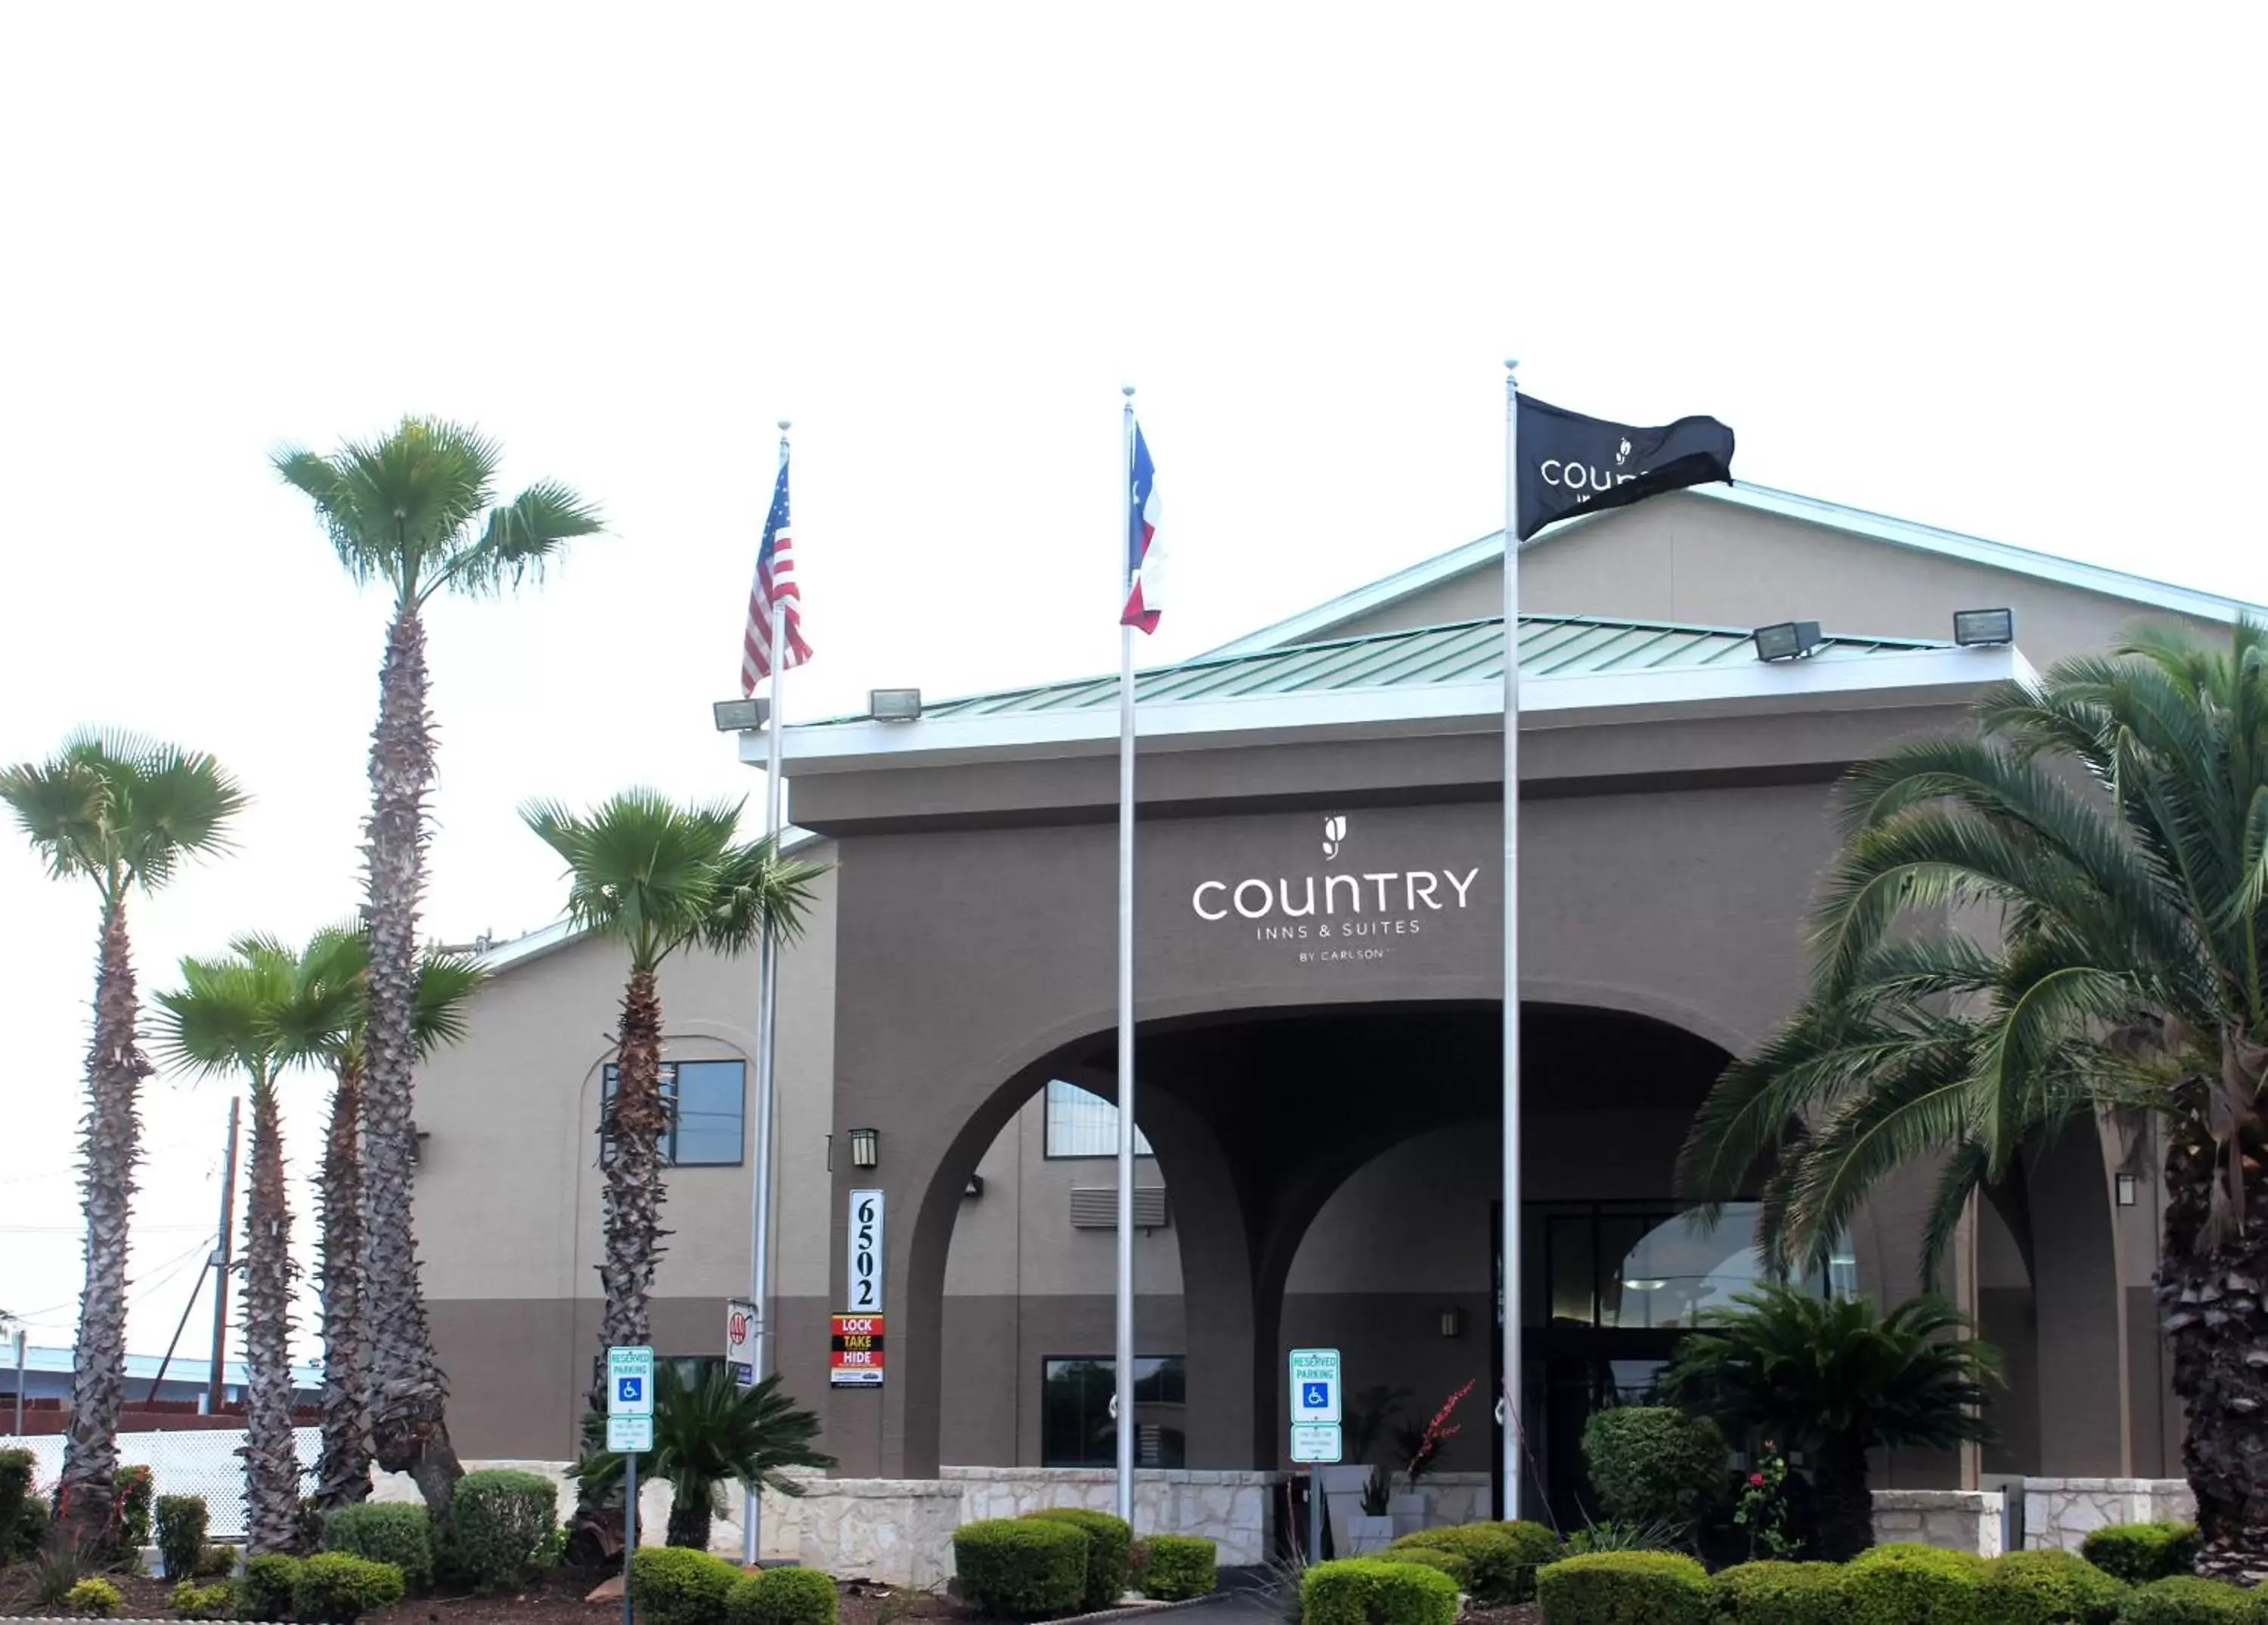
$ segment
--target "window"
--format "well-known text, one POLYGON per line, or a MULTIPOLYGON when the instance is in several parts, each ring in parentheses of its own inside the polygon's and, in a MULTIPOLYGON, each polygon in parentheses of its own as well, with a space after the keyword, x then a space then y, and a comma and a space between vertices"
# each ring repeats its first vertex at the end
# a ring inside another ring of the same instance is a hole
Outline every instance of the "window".
MULTIPOLYGON (((1043 1360, 1042 1465, 1048 1467, 1111 1467, 1116 1463, 1116 1431, 1109 1409, 1115 1394, 1115 1361, 1109 1357, 1072 1357, 1043 1360)), ((1135 1376, 1136 1463, 1143 1467, 1180 1467, 1185 1464, 1186 1375, 1182 1356, 1137 1357, 1135 1376)))
MULTIPOLYGON (((739 1061, 689 1061, 662 1064, 659 1070, 661 1092, 669 1119, 661 1146, 663 1161, 669 1165, 738 1165, 742 1160, 745 1064, 739 1061)), ((610 1063, 602 1071, 602 1104, 612 1100, 617 1084, 617 1068, 610 1063)))
MULTIPOLYGON (((1045 1156, 1051 1158, 1113 1157, 1116 1156, 1119 1118, 1116 1105, 1069 1082, 1055 1079, 1048 1084, 1045 1095, 1045 1156)), ((1135 1138, 1136 1154, 1146 1157, 1152 1154, 1145 1137, 1138 1129, 1135 1138)))
MULTIPOLYGON (((1529 1326, 1666 1330, 1690 1328, 1711 1311, 1727 1308, 1765 1278, 1754 1240, 1760 1204, 1736 1201, 1727 1204, 1718 1224, 1707 1226, 1694 1217, 1643 1204, 1590 1203, 1534 1204, 1526 1226, 1525 1320, 1529 1326)), ((1828 1266, 1800 1283, 1824 1296, 1845 1296, 1855 1289, 1855 1264, 1847 1244, 1837 1247, 1828 1266)))

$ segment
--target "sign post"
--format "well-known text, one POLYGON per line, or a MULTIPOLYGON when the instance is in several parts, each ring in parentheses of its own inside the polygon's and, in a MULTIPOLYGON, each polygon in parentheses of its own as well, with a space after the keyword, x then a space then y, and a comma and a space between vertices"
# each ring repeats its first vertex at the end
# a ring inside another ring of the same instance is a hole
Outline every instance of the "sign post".
POLYGON ((625 1500, 623 1625, 632 1625, 632 1604, 630 1585, 630 1562, 637 1547, 637 1455, 653 1447, 653 1393, 654 1351, 651 1346, 609 1346, 607 1351, 607 1448, 623 1456, 625 1500))
POLYGON ((1293 1349, 1289 1355, 1289 1387, 1293 1461, 1308 1464, 1310 1508, 1308 1562, 1322 1562, 1322 1533, 1324 1508, 1320 1476, 1312 1464, 1341 1460, 1342 1376, 1340 1350, 1334 1349, 1293 1349))
POLYGON ((755 1386, 757 1376, 754 1345, 758 1312, 756 1305, 750 1300, 735 1298, 728 1304, 725 1359, 737 1386, 745 1388, 755 1386))

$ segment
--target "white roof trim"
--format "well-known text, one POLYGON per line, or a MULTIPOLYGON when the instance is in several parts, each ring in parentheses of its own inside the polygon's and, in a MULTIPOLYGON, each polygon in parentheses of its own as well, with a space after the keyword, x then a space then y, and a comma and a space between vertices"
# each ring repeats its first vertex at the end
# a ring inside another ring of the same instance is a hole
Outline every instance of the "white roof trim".
MULTIPOLYGON (((1763 486, 1741 483, 1688 487, 1686 494, 1765 512, 1867 539, 2003 570, 2206 621, 2229 624, 2244 615, 2268 619, 2266 607, 1763 486)), ((1254 653, 1305 641, 1324 631, 1497 561, 1502 551, 1502 532, 1492 533, 1216 648, 1199 658, 1254 653)), ((1620 511, 1611 510, 1569 521, 1521 545, 1525 553, 1620 511)), ((1830 633, 1861 630, 1837 627, 1830 633)))
MULTIPOLYGON (((1668 672, 1616 672, 1523 679, 1523 730, 1781 711, 1859 710, 1963 702, 1985 683, 2034 675, 2029 662, 2012 646, 1971 649, 1927 648, 1834 660, 1768 663, 1752 660, 1668 672)), ((1492 679, 1478 682, 1277 694, 1149 703, 1138 714, 1138 736, 1150 746, 1182 750, 1243 747, 1284 742, 1499 732, 1503 685, 1492 679)), ((1101 754, 1116 749, 1119 733, 1116 707, 1071 711, 954 715, 899 724, 863 719, 791 727, 784 744, 789 774, 1101 754)))

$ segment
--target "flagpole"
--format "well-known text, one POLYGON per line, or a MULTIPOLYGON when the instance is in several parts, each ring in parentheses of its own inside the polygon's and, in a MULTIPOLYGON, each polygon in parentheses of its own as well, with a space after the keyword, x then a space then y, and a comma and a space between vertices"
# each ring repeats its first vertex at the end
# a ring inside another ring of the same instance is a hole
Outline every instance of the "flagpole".
POLYGON ((1504 552, 1501 570, 1505 636, 1503 688, 1503 953, 1501 1117, 1502 1197, 1499 1236, 1502 1369, 1499 1373, 1504 1409, 1500 1449, 1505 1518, 1521 1517, 1520 1490, 1521 1377, 1520 982, 1519 969, 1519 536, 1518 471, 1519 392, 1515 360, 1506 360, 1506 430, 1504 552))
MULTIPOLYGON (((1135 1064, 1133 974, 1135 722, 1132 628, 1121 620, 1119 825, 1118 829, 1117 1099, 1118 1105, 1115 1375, 1116 1514, 1130 1524, 1133 1521, 1134 1400, 1133 1186, 1135 1158, 1135 1064)), ((1122 599, 1131 585, 1131 503, 1135 424, 1134 386, 1123 386, 1122 480, 1118 506, 1122 599)))
MULTIPOLYGON (((767 929, 759 946, 759 1001, 752 1190, 750 1299, 755 1308, 752 1343, 752 1379, 760 1384, 766 1373, 769 1348, 769 1262, 779 945, 767 929)), ((777 849, 784 830, 783 739, 784 724, 784 698, 787 637, 777 590, 778 566, 775 560, 772 602, 765 607, 770 627, 770 713, 768 717, 764 831, 777 849)), ((745 1565, 755 1565, 760 1555, 761 1494, 756 1485, 744 1485, 742 1558, 745 1565)), ((779 467, 784 470, 788 461, 790 420, 780 420, 779 467)))

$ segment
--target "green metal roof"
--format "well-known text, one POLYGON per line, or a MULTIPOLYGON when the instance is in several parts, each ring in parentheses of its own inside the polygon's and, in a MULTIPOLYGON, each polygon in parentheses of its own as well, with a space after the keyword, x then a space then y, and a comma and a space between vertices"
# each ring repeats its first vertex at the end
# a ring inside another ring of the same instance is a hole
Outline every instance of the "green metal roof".
MULTIPOLYGON (((1362 636, 1235 654, 1210 656, 1136 674, 1137 699, 1144 703, 1482 682, 1502 678, 1502 618, 1493 617, 1458 623, 1362 636)), ((1616 618, 1521 616, 1521 669, 1524 678, 1695 670, 1753 660, 1755 652, 1750 631, 1616 618)), ((924 703, 924 719, 1100 710, 1116 704, 1119 679, 1112 675, 924 703)), ((1929 640, 1830 637, 1809 658, 1838 661, 1881 652, 1944 647, 1929 640)))

